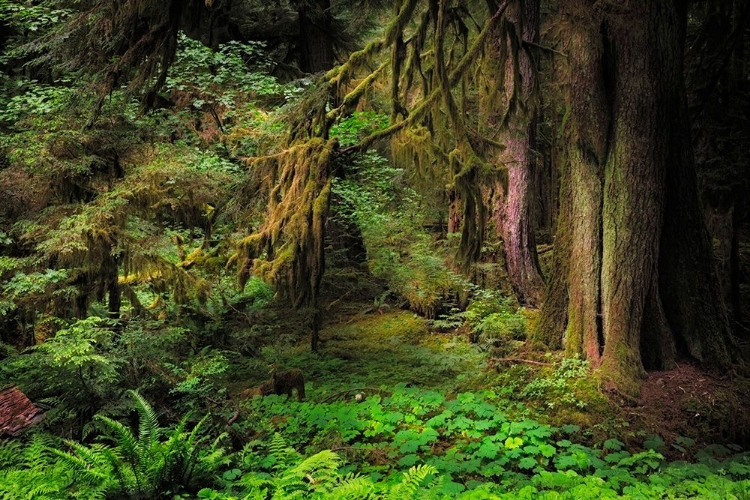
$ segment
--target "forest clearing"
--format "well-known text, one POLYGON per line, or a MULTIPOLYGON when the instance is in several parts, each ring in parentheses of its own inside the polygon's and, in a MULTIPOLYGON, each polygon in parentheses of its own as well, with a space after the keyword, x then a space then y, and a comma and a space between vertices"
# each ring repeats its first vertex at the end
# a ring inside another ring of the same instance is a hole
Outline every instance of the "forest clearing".
POLYGON ((0 499, 655 499, 750 499, 750 114, 750 3, 746 0, 274 0, 0 0, 0 499))

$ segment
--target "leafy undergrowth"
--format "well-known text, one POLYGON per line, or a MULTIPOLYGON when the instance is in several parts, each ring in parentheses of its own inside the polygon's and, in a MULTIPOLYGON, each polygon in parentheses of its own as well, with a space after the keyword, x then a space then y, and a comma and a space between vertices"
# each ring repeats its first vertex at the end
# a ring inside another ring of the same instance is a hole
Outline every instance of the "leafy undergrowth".
MULTIPOLYGON (((239 389, 249 384, 234 384, 234 415, 219 412, 201 420, 198 414, 184 416, 175 427, 159 427, 156 413, 144 398, 134 393, 140 419, 135 431, 107 417, 97 417, 84 442, 36 434, 24 442, 0 443, 0 498, 196 498, 231 499, 342 498, 445 499, 670 498, 750 499, 750 455, 733 446, 699 447, 694 440, 680 436, 667 443, 659 436, 628 429, 623 421, 614 419, 585 362, 550 354, 529 365, 524 363, 487 369, 487 350, 462 336, 430 333, 426 321, 407 311, 378 312, 360 307, 361 314, 335 316, 322 333, 323 347, 318 354, 285 338, 263 350, 265 361, 302 369, 307 379, 307 401, 295 401, 283 396, 241 397, 239 389), (665 460, 666 452, 675 449, 695 459, 691 462, 665 460)), ((266 376, 256 359, 256 379, 266 376)))
POLYGON ((137 432, 103 417, 99 442, 89 445, 37 435, 25 448, 17 442, 0 446, 0 498, 207 498, 220 499, 353 498, 578 499, 618 498, 639 499, 665 498, 750 499, 750 453, 731 455, 734 451, 719 445, 702 449, 696 463, 668 462, 654 449, 663 443, 652 437, 646 440, 641 451, 627 451, 621 441, 611 438, 595 448, 581 444, 581 428, 572 425, 555 427, 527 419, 510 419, 501 406, 507 401, 492 391, 463 392, 449 398, 437 391, 399 386, 387 395, 373 395, 361 401, 295 402, 276 395, 244 401, 245 420, 261 431, 238 452, 230 454, 220 447, 226 435, 213 439, 200 429, 205 419, 189 430, 184 419, 175 429, 161 429, 149 404, 136 395, 140 418, 137 432))
POLYGON ((295 494, 315 498, 448 498, 750 498, 750 455, 742 454, 726 459, 733 451, 719 446, 701 450, 698 463, 668 462, 654 448, 662 443, 652 437, 644 441, 642 451, 627 452, 622 441, 609 439, 596 448, 579 444, 582 436, 580 427, 572 425, 554 427, 531 420, 510 419, 502 408, 508 402, 493 391, 464 392, 448 399, 441 392, 400 386, 387 395, 373 395, 360 402, 292 402, 278 397, 256 398, 246 403, 247 418, 262 431, 244 447, 235 466, 222 476, 223 488, 204 489, 198 496, 208 498, 287 498, 295 494), (319 472, 324 462, 326 474, 319 472), (305 449, 304 455, 292 450, 305 449))
POLYGON ((302 368, 308 380, 308 401, 298 402, 275 396, 240 400, 241 416, 231 431, 246 443, 233 467, 222 476, 222 486, 202 490, 201 498, 284 498, 295 495, 325 498, 626 498, 750 498, 750 458, 737 447, 715 446, 699 449, 691 438, 678 436, 670 442, 627 426, 599 389, 585 362, 549 354, 537 364, 519 364, 487 371, 487 353, 464 337, 430 333, 423 319, 403 310, 378 314, 362 306, 370 314, 344 315, 322 331, 323 347, 318 355, 303 349, 274 350, 276 363, 302 368), (667 461, 664 453, 677 450, 697 460, 692 463, 667 461), (321 461, 327 465, 324 478, 317 477, 321 461))
MULTIPOLYGON (((321 350, 317 353, 310 352, 306 344, 269 346, 263 352, 267 362, 302 369, 308 382, 308 397, 318 401, 381 393, 397 385, 438 390, 447 395, 483 389, 493 390, 506 401, 514 416, 540 418, 552 424, 574 423, 592 429, 603 420, 614 418, 616 413, 592 377, 587 363, 576 359, 563 359, 560 353, 539 354, 541 360, 537 365, 519 364, 488 369, 488 356, 496 352, 497 337, 486 339, 483 333, 478 343, 470 343, 468 336, 433 333, 429 327, 431 323, 408 311, 394 310, 378 313, 366 304, 350 305, 347 314, 331 314, 332 321, 321 331, 321 350)), ((234 393, 257 384, 267 377, 263 365, 256 364, 254 372, 248 372, 245 384, 234 384, 234 393)), ((497 314, 489 310, 483 317, 491 318, 497 314)), ((485 325, 486 321, 477 321, 477 325, 485 325)), ((237 374, 237 370, 230 369, 229 373, 237 374)))

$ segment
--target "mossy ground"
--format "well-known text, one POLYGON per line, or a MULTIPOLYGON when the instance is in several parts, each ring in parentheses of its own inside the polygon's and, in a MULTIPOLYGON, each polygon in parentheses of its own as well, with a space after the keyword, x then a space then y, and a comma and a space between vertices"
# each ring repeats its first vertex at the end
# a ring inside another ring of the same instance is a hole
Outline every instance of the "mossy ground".
MULTIPOLYGON (((281 367, 302 369, 306 378, 308 399, 316 402, 351 399, 357 394, 388 393, 397 383, 427 390, 437 390, 447 395, 470 391, 491 390, 507 400, 507 413, 559 426, 571 424, 581 427, 580 438, 594 445, 614 436, 637 449, 646 435, 660 434, 668 444, 681 437, 688 437, 699 443, 728 442, 739 436, 737 422, 744 413, 735 411, 742 405, 737 392, 730 392, 720 381, 706 385, 707 374, 695 369, 687 374, 657 374, 644 381, 644 394, 640 401, 625 400, 606 390, 606 384, 581 361, 565 361, 562 352, 540 352, 526 344, 511 356, 545 364, 508 363, 493 365, 488 362, 492 354, 471 343, 465 333, 436 333, 430 329, 428 321, 412 312, 393 308, 375 308, 369 303, 346 303, 327 315, 328 321, 321 331, 319 352, 311 352, 307 340, 299 337, 296 343, 282 338, 280 344, 263 348, 264 360, 255 359, 247 368, 248 378, 230 383, 230 392, 236 394, 246 388, 256 386, 267 378, 267 364, 273 362, 281 367), (679 397, 669 397, 670 391, 681 391, 676 385, 657 381, 679 379, 684 388, 679 397)), ((533 325, 533 313, 527 313, 533 325)))
MULTIPOLYGON (((307 384, 307 399, 319 402, 327 399, 353 397, 356 392, 372 393, 378 391, 387 391, 398 384, 440 391, 447 395, 468 391, 491 390, 508 400, 508 411, 522 416, 536 418, 554 425, 576 424, 582 427, 594 439, 610 435, 606 423, 617 421, 618 409, 601 390, 596 376, 582 376, 583 372, 567 372, 561 367, 562 353, 523 352, 517 355, 542 360, 545 366, 520 363, 491 368, 488 363, 491 354, 469 340, 467 335, 458 333, 436 333, 430 330, 428 321, 410 311, 395 309, 380 311, 367 304, 350 304, 328 316, 330 320, 321 331, 319 352, 311 352, 308 343, 301 340, 298 344, 264 348, 263 352, 269 356, 268 363, 273 362, 284 368, 299 368, 303 370, 307 384)), ((255 361, 247 379, 243 382, 235 381, 229 391, 235 394, 246 388, 256 386, 267 378, 265 362, 255 361)))

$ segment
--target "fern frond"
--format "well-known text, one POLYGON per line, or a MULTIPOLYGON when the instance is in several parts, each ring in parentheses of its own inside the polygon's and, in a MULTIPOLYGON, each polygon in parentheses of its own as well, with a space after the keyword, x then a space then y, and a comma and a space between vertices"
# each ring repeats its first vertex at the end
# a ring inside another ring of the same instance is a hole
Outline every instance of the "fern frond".
POLYGON ((20 456, 25 466, 31 469, 44 469, 56 461, 56 458, 51 451, 57 448, 63 443, 60 439, 48 434, 36 433, 29 444, 20 456))
POLYGON ((128 491, 134 481, 131 474, 130 476, 124 467, 123 459, 119 451, 108 448, 103 448, 102 453, 109 463, 112 469, 113 474, 119 485, 122 491, 128 491))
POLYGON ((269 448, 269 455, 276 457, 284 453, 287 448, 286 442, 280 433, 276 432, 273 436, 270 443, 269 448))
POLYGON ((228 433, 224 432, 218 436, 202 454, 201 453, 196 462, 200 463, 202 471, 206 472, 216 470, 222 465, 226 465, 230 462, 230 458, 223 447, 222 447, 220 443, 228 437, 228 433))
POLYGON ((54 484, 49 482, 46 482, 42 484, 35 484, 25 492, 27 496, 25 498, 49 498, 52 494, 56 493, 60 493, 59 485, 54 484))
POLYGON ((337 476, 336 472, 341 462, 340 457, 334 452, 330 450, 324 450, 307 458, 297 465, 289 470, 290 472, 295 473, 307 478, 313 484, 317 484, 331 480, 337 476))
MULTIPOLYGON (((198 442, 199 438, 199 433, 202 427, 209 417, 209 414, 207 414, 195 425, 193 429, 188 436, 187 443, 191 446, 198 442)), ((187 415, 184 420, 187 421, 187 415)))
POLYGON ((342 479, 332 488, 327 496, 332 500, 355 500, 360 499, 365 500, 370 498, 374 495, 375 486, 370 478, 356 475, 348 475, 342 479))
POLYGON ((238 483, 240 485, 245 488, 246 496, 243 498, 267 498, 269 489, 273 488, 273 481, 268 474, 264 473, 250 472, 242 476, 238 483))
POLYGON ((19 441, 11 441, 9 442, 4 442, 0 443, 0 469, 6 469, 19 464, 23 458, 23 447, 19 441))
POLYGON ((324 450, 283 471, 279 476, 273 479, 278 492, 282 490, 286 495, 296 491, 327 491, 338 478, 337 471, 341 461, 340 457, 335 453, 329 450, 324 450))
POLYGON ((170 431, 167 441, 159 445, 158 454, 160 458, 152 464, 152 468, 153 478, 157 484, 165 481, 174 480, 182 482, 189 479, 193 463, 199 450, 191 441, 191 433, 185 432, 188 417, 186 415, 174 430, 170 431))
POLYGON ((73 449, 74 453, 56 449, 51 449, 52 453, 58 457, 58 463, 73 476, 74 480, 88 487, 103 488, 107 483, 111 481, 112 472, 108 462, 102 452, 104 446, 98 445, 93 445, 89 447, 73 441, 66 440, 66 443, 73 449))
POLYGON ((278 471, 283 471, 289 469, 291 465, 297 463, 301 458, 301 456, 294 448, 287 446, 286 442, 279 433, 275 433, 269 446, 269 454, 275 461, 274 469, 278 471))
POLYGON ((421 464, 412 467, 406 472, 404 472, 404 477, 401 482, 394 487, 390 492, 387 498, 395 500, 402 500, 408 498, 414 498, 420 488, 427 477, 438 472, 435 467, 427 464, 421 464))
POLYGON ((158 424, 158 417, 155 411, 148 401, 136 391, 129 391, 136 401, 136 407, 139 417, 139 431, 138 440, 142 443, 152 443, 160 437, 163 431, 158 424))
POLYGON ((106 416, 98 415, 95 418, 104 425, 107 438, 114 442, 116 447, 126 460, 133 460, 137 458, 139 454, 138 450, 139 444, 131 429, 127 426, 106 416))
POLYGON ((0 500, 14 500, 25 498, 41 499, 46 498, 65 498, 63 491, 70 483, 70 475, 56 468, 49 466, 42 469, 26 469, 0 470, 0 500))

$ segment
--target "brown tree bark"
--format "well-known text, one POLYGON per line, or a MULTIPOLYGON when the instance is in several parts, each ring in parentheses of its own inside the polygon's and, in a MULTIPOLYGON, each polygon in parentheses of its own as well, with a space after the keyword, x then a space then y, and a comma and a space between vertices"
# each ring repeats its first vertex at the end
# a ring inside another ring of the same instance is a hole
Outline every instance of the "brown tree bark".
POLYGON ((534 48, 526 43, 539 43, 539 0, 529 0, 524 2, 516 2, 507 10, 506 19, 508 26, 501 30, 495 45, 497 52, 510 54, 505 59, 504 74, 500 76, 503 90, 501 112, 508 115, 508 128, 498 139, 505 145, 505 150, 498 156, 498 162, 507 168, 507 186, 498 185, 495 212, 495 224, 503 240, 508 277, 520 302, 536 308, 541 304, 544 291, 544 283, 541 276, 536 248, 534 202, 537 161, 535 157, 537 116, 538 112, 537 81, 538 62, 534 56, 534 48))
POLYGON ((727 366, 732 360, 728 349, 732 342, 713 267, 711 251, 699 203, 682 72, 686 12, 678 0, 636 0, 622 6, 586 0, 573 0, 560 4, 561 39, 568 60, 558 59, 557 74, 564 84, 566 152, 562 171, 561 208, 557 233, 555 267, 541 321, 541 338, 551 344, 564 344, 568 353, 585 357, 624 392, 636 395, 645 368, 670 368, 679 352, 711 365, 727 366))
POLYGON ((331 6, 330 0, 296 0, 298 14, 300 51, 299 61, 301 71, 308 73, 316 73, 330 69, 334 65, 335 57, 333 43, 329 29, 330 10, 331 6))

